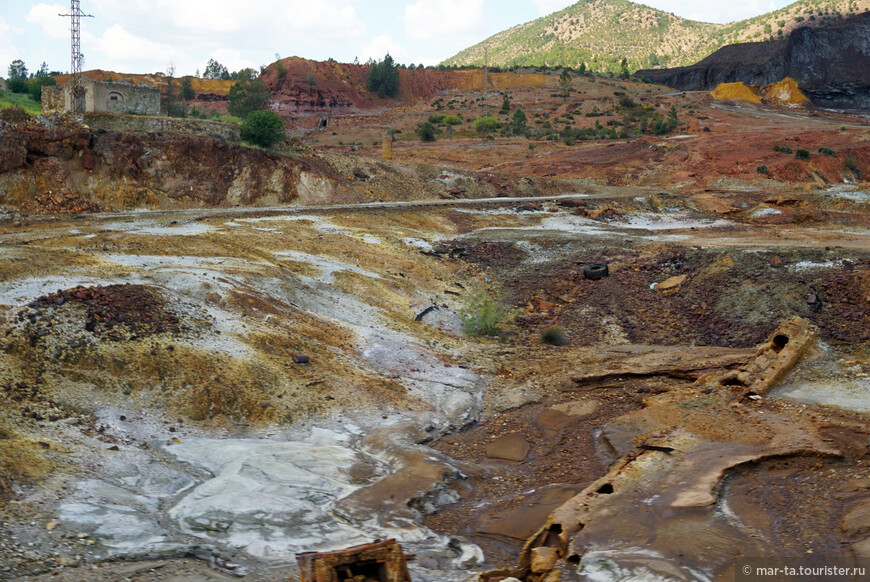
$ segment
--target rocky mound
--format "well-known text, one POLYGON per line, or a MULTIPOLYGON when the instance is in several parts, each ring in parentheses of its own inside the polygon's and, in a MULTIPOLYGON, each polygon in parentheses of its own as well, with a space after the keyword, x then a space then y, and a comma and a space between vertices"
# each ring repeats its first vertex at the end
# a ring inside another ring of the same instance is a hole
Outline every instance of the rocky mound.
POLYGON ((808 104, 809 100, 800 89, 796 81, 790 78, 786 78, 781 81, 774 83, 763 88, 762 93, 764 102, 770 104, 776 104, 790 107, 801 106, 808 104))
POLYGON ((760 88, 756 85, 747 85, 741 82, 719 84, 710 94, 717 100, 734 100, 745 101, 759 104, 763 103, 769 105, 791 107, 798 107, 806 105, 809 101, 792 78, 786 78, 781 81, 760 88))
MULTIPOLYGON (((272 93, 272 108, 280 113, 290 115, 323 112, 363 110, 395 106, 398 100, 380 97, 367 89, 368 65, 345 64, 334 61, 320 62, 291 56, 271 64, 260 77, 272 93)), ((400 69, 399 101, 407 102, 435 95, 438 91, 456 87, 458 82, 455 73, 449 71, 400 69)))
POLYGON ((740 82, 734 83, 722 83, 717 86, 715 90, 711 93, 714 98, 718 100, 733 100, 746 101, 758 104, 761 104, 761 98, 756 89, 740 82))
POLYGON ((724 47, 707 58, 692 66, 669 69, 639 71, 636 76, 682 90, 711 90, 723 83, 742 82, 746 84, 769 85, 790 76, 814 104, 826 107, 863 109, 870 110, 870 13, 864 13, 824 27, 814 28, 808 27, 795 29, 786 40, 732 45, 724 47))

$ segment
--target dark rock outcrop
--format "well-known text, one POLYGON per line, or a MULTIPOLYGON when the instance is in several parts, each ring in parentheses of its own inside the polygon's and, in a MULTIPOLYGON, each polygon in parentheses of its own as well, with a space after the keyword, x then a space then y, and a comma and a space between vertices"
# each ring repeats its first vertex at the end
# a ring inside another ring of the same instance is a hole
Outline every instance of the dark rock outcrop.
POLYGON ((792 77, 814 104, 825 107, 862 109, 870 110, 870 13, 864 13, 824 27, 804 27, 795 29, 786 40, 731 45, 724 47, 692 66, 668 69, 638 71, 635 76, 682 90, 713 90, 719 83, 736 82, 751 84, 766 85, 788 77, 792 77))

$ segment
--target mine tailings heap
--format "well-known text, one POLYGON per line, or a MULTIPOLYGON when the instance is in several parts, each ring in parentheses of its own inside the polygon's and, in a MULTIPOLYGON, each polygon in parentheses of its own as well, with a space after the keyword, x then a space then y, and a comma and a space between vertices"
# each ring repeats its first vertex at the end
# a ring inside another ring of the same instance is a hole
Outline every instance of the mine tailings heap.
POLYGON ((769 85, 788 77, 794 79, 800 88, 815 105, 838 108, 870 110, 870 13, 863 13, 824 27, 800 27, 791 32, 787 39, 767 42, 738 44, 726 46, 694 65, 680 68, 638 71, 635 76, 681 90, 690 91, 709 91, 724 83, 742 82, 748 85, 769 85))

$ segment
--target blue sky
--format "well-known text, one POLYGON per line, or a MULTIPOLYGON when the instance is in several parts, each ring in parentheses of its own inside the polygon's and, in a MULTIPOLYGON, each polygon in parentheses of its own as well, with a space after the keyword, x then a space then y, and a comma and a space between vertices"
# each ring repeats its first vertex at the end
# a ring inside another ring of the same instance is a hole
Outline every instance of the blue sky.
MULTIPOLYGON (((174 65, 178 76, 203 70, 209 58, 214 58, 233 70, 271 63, 278 57, 299 56, 319 60, 331 58, 344 62, 382 57, 388 50, 399 63, 435 64, 501 30, 523 23, 573 4, 567 0, 254 0, 82 0, 82 10, 97 17, 83 20, 82 52, 85 56, 85 69, 97 68, 132 73, 153 73, 174 65)), ((32 72, 44 61, 53 70, 69 70, 69 21, 56 15, 70 11, 67 1, 0 0, 0 76, 5 76, 8 63, 20 57, 32 72)), ((753 16, 791 3, 786 0, 754 0, 726 3, 716 0, 652 0, 644 3, 685 17, 712 22, 727 22, 753 16)))

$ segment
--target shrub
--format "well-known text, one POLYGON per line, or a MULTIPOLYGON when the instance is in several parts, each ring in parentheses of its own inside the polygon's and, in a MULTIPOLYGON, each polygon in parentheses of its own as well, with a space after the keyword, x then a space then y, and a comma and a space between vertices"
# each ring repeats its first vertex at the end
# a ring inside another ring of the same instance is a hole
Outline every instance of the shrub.
POLYGON ((42 86, 56 86, 57 83, 53 77, 37 77, 30 80, 29 83, 28 91, 31 97, 34 101, 41 102, 42 86))
POLYGON ((486 115, 474 120, 474 124, 475 130, 481 133, 485 133, 497 130, 500 126, 499 120, 495 117, 491 115, 486 115))
POLYGON ((818 149, 818 152, 823 155, 831 157, 835 157, 836 153, 831 149, 826 147, 822 147, 818 149))
POLYGON ((542 332, 541 338, 543 343, 554 346, 563 346, 568 345, 569 341, 565 332, 564 329, 559 326, 553 326, 542 332))
POLYGON ((420 138, 422 142, 433 142, 436 140, 435 135, 436 132, 435 127, 433 124, 428 121, 423 123, 418 126, 417 133, 420 138))
POLYGON ((270 96, 269 90, 261 80, 257 79, 250 81, 238 81, 231 88, 228 94, 228 112, 237 117, 244 118, 252 112, 265 108, 270 96))
POLYGON ((518 108, 515 112, 512 118, 511 125, 512 130, 514 134, 520 135, 524 134, 528 131, 527 124, 527 116, 522 110, 518 108))
POLYGON ((810 154, 808 150, 803 149, 799 149, 795 152, 795 156, 797 159, 806 160, 810 159, 810 154))
POLYGON ((275 64, 274 68, 278 79, 283 80, 287 73, 287 69, 283 62, 279 60, 275 64))
POLYGON ((284 121, 280 116, 269 110, 260 110, 249 113, 242 123, 241 136, 243 141, 267 148, 279 141, 283 140, 285 136, 284 121))
POLYGON ((861 174, 861 170, 856 157, 854 156, 850 156, 845 159, 844 163, 844 167, 849 170, 859 175, 861 174))
POLYGON ((430 115, 428 119, 428 122, 432 124, 440 124, 445 119, 446 115, 446 114, 439 113, 435 113, 435 114, 430 115))
POLYGON ((766 165, 760 165, 756 169, 758 173, 765 175, 767 175, 769 171, 766 165))
POLYGON ((793 151, 790 147, 786 146, 779 145, 775 145, 773 149, 777 152, 782 153, 789 154, 793 153, 793 151))
POLYGON ((7 87, 8 91, 14 93, 28 93, 30 86, 27 79, 21 78, 8 78, 7 87))
POLYGON ((454 126, 462 124, 462 120, 459 116, 453 115, 446 115, 443 120, 442 123, 447 126, 454 126))
POLYGON ((502 326, 513 316, 513 312, 498 299, 494 299, 484 292, 477 292, 471 299, 468 305, 460 311, 460 316, 465 334, 472 336, 499 336, 502 332, 502 326))

